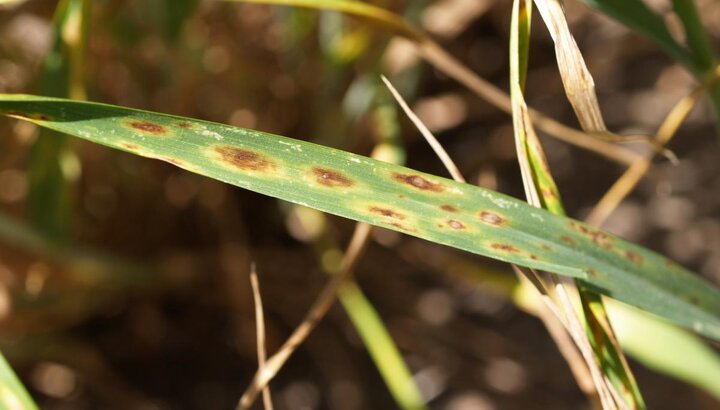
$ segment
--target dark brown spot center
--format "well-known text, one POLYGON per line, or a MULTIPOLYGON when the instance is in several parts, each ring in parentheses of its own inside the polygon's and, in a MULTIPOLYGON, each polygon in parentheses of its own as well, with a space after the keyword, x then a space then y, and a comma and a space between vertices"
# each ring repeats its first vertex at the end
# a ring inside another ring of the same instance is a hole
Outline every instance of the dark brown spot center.
POLYGON ((481 221, 487 224, 498 226, 503 225, 505 222, 504 218, 497 214, 489 211, 481 211, 479 215, 481 221))
POLYGON ((490 246, 494 249, 507 252, 519 252, 519 250, 513 246, 508 244, 494 243, 490 246))
POLYGON ((159 136, 163 135, 167 135, 168 131, 165 127, 159 124, 148 121, 142 120, 135 120, 128 122, 131 127, 142 132, 151 134, 159 136))
POLYGON ((628 259, 632 262, 638 265, 640 265, 644 262, 642 256, 632 251, 626 251, 625 254, 628 259))
POLYGON ((453 229, 460 230, 465 228, 465 225, 461 222, 456 220, 452 220, 452 219, 447 221, 447 225, 451 228, 453 229))
POLYGON ((399 219, 401 220, 406 218, 403 214, 397 212, 390 209, 375 206, 370 208, 370 211, 373 213, 379 214, 383 216, 391 218, 399 219))
POLYGON ((330 187, 351 187, 355 183, 349 178, 340 172, 324 168, 317 167, 312 169, 318 183, 330 187))
POLYGON ((404 183, 418 189, 436 192, 442 192, 444 188, 441 184, 435 183, 428 180, 418 175, 412 175, 395 173, 393 176, 396 181, 404 183))
POLYGON ((264 171, 271 168, 275 165, 263 155, 249 150, 227 146, 215 147, 215 151, 221 156, 222 160, 238 168, 245 170, 260 171, 264 171))

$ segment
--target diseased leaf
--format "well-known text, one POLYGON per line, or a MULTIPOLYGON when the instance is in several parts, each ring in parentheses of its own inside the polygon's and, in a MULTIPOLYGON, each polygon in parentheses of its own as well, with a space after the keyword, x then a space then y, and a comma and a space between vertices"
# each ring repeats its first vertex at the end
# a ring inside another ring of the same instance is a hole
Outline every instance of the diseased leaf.
POLYGON ((214 123, 102 104, 35 96, 0 94, 0 113, 35 123, 39 125, 138 155, 163 160, 187 170, 257 192, 355 220, 365 222, 507 262, 583 279, 594 290, 674 321, 709 337, 720 339, 720 291, 675 263, 657 254, 578 221, 554 215, 502 194, 319 145, 256 131, 214 123))

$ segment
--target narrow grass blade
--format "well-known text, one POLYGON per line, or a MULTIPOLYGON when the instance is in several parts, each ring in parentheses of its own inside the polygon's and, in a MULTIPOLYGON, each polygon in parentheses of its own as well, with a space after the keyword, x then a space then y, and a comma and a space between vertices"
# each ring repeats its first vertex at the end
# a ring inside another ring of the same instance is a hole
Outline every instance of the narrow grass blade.
MULTIPOLYGON (((66 137, 46 129, 42 129, 31 151, 29 168, 30 184, 28 198, 28 206, 32 223, 50 237, 61 242, 68 236, 72 218, 72 198, 73 180, 77 178, 78 162, 66 137)), ((60 97, 70 97, 76 99, 85 99, 84 80, 84 55, 89 3, 85 0, 64 0, 58 3, 53 22, 54 44, 45 59, 40 81, 40 89, 42 94, 60 97)))
POLYGON ((334 149, 280 136, 208 122, 102 104, 34 96, 0 94, 0 113, 141 156, 160 159, 196 173, 261 193, 355 220, 372 224, 511 263, 583 279, 596 291, 667 318, 709 337, 720 339, 720 291, 675 263, 650 251, 575 220, 557 216, 502 194, 334 149))
MULTIPOLYGON (((673 8, 682 23, 686 36, 686 42, 688 48, 692 54, 696 72, 700 76, 700 80, 704 80, 711 76, 715 68, 718 63, 718 59, 713 49, 711 39, 704 27, 695 4, 695 0, 673 0, 673 8)), ((710 90, 709 94, 716 113, 716 118, 720 123, 720 86, 716 85, 710 90)), ((717 128, 719 133, 720 128, 717 128)))
POLYGON ((10 366, 2 354, 0 354, 0 409, 19 410, 36 410, 38 408, 25 388, 19 380, 10 366))
POLYGON ((705 72, 711 70, 715 64, 715 58, 710 38, 704 28, 697 11, 694 0, 673 0, 672 2, 674 11, 679 18, 683 26, 686 36, 687 45, 694 57, 694 61, 705 72))
POLYGON ((391 390, 400 408, 408 410, 418 410, 427 408, 401 355, 377 312, 370 303, 355 282, 348 282, 340 289, 340 300, 382 375, 391 390))

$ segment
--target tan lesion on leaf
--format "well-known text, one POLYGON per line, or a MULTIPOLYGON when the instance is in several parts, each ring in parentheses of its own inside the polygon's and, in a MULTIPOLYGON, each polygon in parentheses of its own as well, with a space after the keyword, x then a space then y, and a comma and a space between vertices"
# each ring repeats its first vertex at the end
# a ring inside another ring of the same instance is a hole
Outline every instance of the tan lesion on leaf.
POLYGON ((126 118, 121 121, 121 125, 126 128, 135 133, 138 133, 145 136, 167 137, 172 135, 172 131, 166 126, 159 123, 144 119, 132 118, 126 118))
POLYGON ((510 244, 502 243, 491 243, 490 246, 492 249, 503 252, 512 253, 519 253, 521 249, 519 249, 514 246, 510 244))
POLYGON ((628 260, 637 265, 642 265, 643 263, 643 257, 639 254, 633 251, 627 250, 623 253, 628 260))
POLYGON ((215 145, 210 147, 210 156, 224 166, 233 169, 243 171, 248 171, 268 173, 276 171, 278 167, 276 162, 265 154, 252 150, 235 146, 227 145, 215 145))
POLYGON ((578 222, 574 221, 569 221, 569 226, 574 230, 578 232, 589 239, 594 243, 599 246, 605 249, 612 249, 614 246, 614 242, 612 238, 607 234, 601 231, 582 224, 578 222))
POLYGON ((444 211, 452 213, 456 213, 460 211, 455 207, 449 204, 444 204, 440 206, 440 210, 441 209, 444 211))
POLYGON ((446 225, 451 228, 455 230, 464 230, 466 229, 466 225, 459 221, 453 219, 449 219, 446 221, 446 225))
POLYGON ((371 213, 385 217, 393 219, 402 220, 406 219, 406 215, 396 210, 394 210, 388 207, 382 206, 370 206, 368 209, 371 213))
POLYGON ((326 187, 333 188, 341 187, 345 188, 354 186, 355 182, 341 171, 323 167, 312 167, 311 172, 315 181, 319 184, 326 187))
POLYGON ((130 151, 137 151, 141 150, 141 147, 139 145, 127 142, 120 142, 119 145, 124 148, 130 151))
POLYGON ((576 241, 571 237, 566 235, 562 235, 560 238, 560 240, 564 243, 568 245, 575 245, 576 243, 576 241))
POLYGON ((424 177, 416 174, 393 173, 393 179, 396 181, 422 191, 437 192, 443 192, 445 189, 444 185, 436 182, 431 181, 424 177))
POLYGON ((491 211, 484 210, 479 212, 478 214, 480 221, 488 225, 494 226, 498 227, 507 225, 507 220, 501 215, 495 212, 491 211))

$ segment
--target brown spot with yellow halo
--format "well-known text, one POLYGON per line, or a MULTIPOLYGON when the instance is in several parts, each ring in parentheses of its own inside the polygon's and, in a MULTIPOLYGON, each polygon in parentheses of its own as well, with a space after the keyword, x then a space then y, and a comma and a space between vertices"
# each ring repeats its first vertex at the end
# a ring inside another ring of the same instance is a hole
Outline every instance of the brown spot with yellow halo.
POLYGON ((488 225, 499 226, 505 225, 506 223, 505 219, 501 216, 493 212, 487 211, 480 211, 479 216, 480 220, 488 225))
POLYGON ((448 212, 452 212, 453 213, 458 212, 458 209, 453 206, 448 204, 445 204, 440 206, 441 209, 448 212))
POLYGON ((145 135, 162 136, 168 136, 170 133, 168 129, 164 126, 160 124, 153 122, 145 120, 125 120, 124 124, 133 129, 140 132, 145 135))
POLYGON ((560 239, 561 241, 569 245, 575 245, 575 243, 576 243, 574 239, 568 236, 564 235, 560 237, 560 239))
POLYGON ((181 121, 176 124, 176 125, 181 128, 188 129, 192 129, 193 127, 194 126, 190 123, 185 121, 181 121))
POLYGON ((507 244, 496 243, 492 243, 491 246, 492 249, 498 250, 511 253, 519 252, 520 250, 511 245, 507 244))
POLYGON ((247 171, 267 171, 275 168, 275 163, 264 155, 253 151, 241 148, 229 146, 214 146, 214 152, 219 155, 221 160, 227 164, 239 169, 247 171))
POLYGON ((449 219, 451 220, 447 220, 447 226, 448 226, 453 229, 460 230, 465 229, 465 225, 461 222, 456 220, 449 219))
POLYGON ((417 189, 425 191, 440 192, 444 191, 444 188, 442 184, 432 182, 419 175, 412 175, 406 174, 394 173, 393 178, 397 181, 411 186, 417 189))
POLYGON ((577 231, 582 234, 588 238, 597 245, 603 248, 608 249, 613 248, 613 241, 611 237, 605 233, 601 231, 593 229, 574 221, 570 221, 569 224, 571 228, 577 231))
POLYGON ((369 208, 370 212, 381 215, 387 217, 401 220, 405 219, 405 215, 402 214, 390 209, 376 206, 373 206, 369 208))
POLYGON ((627 250, 629 251, 625 251, 625 255, 629 260, 635 264, 640 265, 642 265, 643 261, 643 260, 642 256, 632 251, 627 250))
POLYGON ((140 149, 141 147, 135 144, 127 143, 121 143, 120 145, 125 148, 132 151, 136 151, 140 149))
POLYGON ((322 185, 329 187, 349 187, 354 185, 354 182, 349 178, 343 174, 337 171, 332 170, 325 168, 316 167, 312 169, 312 171, 316 178, 316 182, 322 185))

